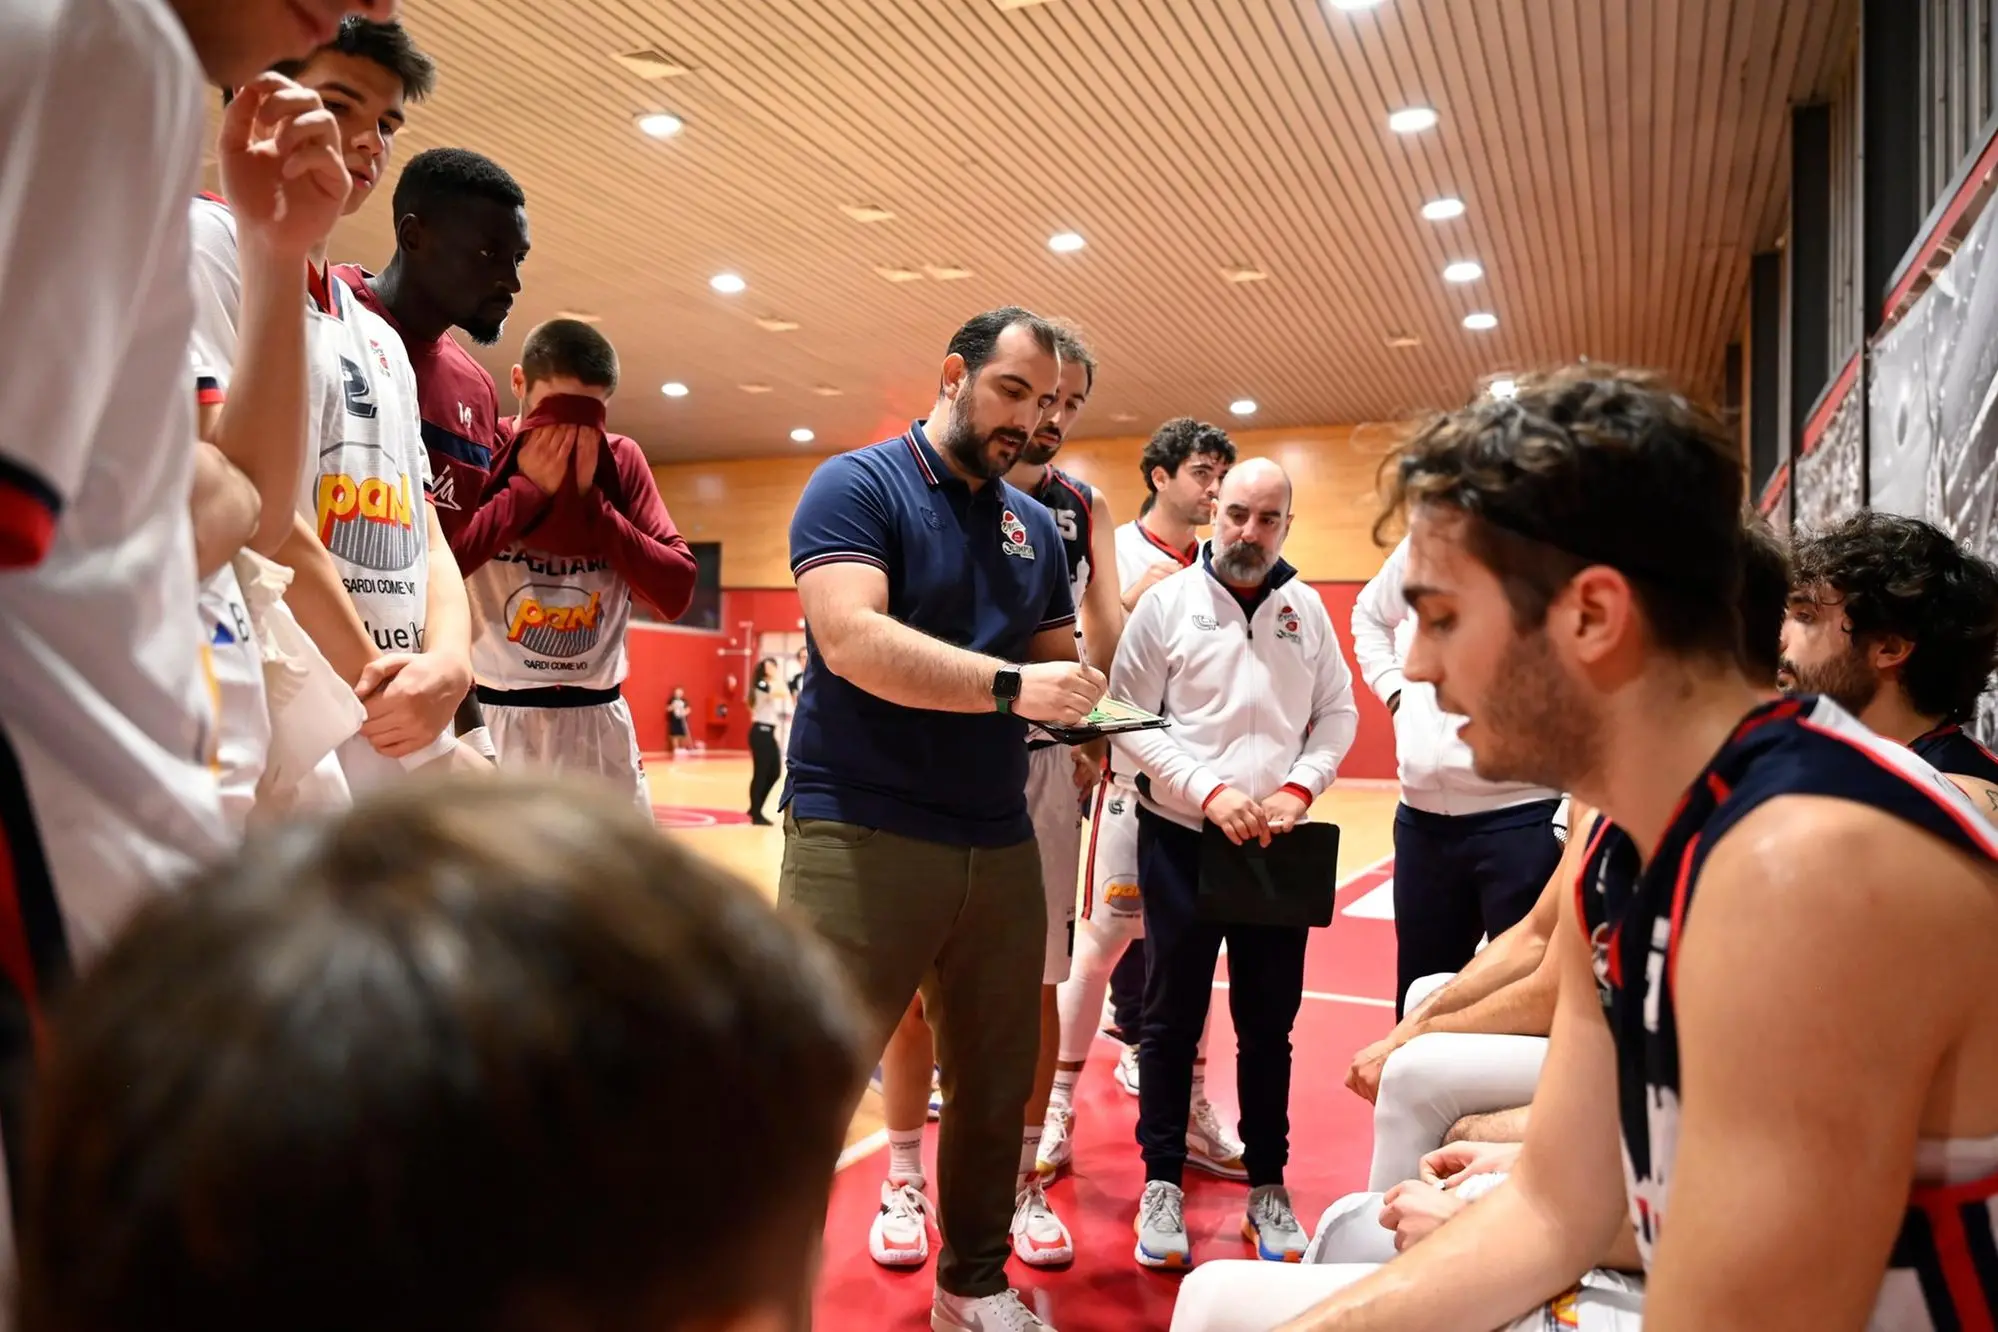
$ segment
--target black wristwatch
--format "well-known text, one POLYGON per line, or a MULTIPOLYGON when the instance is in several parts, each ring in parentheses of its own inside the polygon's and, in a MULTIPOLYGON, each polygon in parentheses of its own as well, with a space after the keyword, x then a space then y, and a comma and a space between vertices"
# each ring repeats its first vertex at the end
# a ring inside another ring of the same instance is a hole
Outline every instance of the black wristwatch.
POLYGON ((998 711, 1002 714, 1010 714, 1021 693, 1022 685, 1021 671, 1018 667, 1008 666, 996 671, 992 685, 992 694, 998 711))

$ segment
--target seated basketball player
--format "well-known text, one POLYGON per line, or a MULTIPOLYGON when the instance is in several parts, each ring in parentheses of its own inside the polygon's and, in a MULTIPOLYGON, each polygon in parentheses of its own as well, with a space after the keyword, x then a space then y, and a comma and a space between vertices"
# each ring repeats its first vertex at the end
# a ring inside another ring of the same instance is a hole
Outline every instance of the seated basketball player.
POLYGON ((580 321, 556 318, 530 331, 511 379, 523 415, 502 425, 503 435, 527 427, 499 458, 488 490, 515 488, 530 498, 500 510, 506 520, 461 531, 458 542, 473 613, 473 658, 478 697, 501 765, 593 773, 615 783, 649 813, 651 806, 631 712, 622 695, 631 600, 635 593, 669 620, 685 613, 693 594, 697 566, 661 500, 648 463, 636 441, 603 430, 604 406, 619 383, 617 354, 605 336, 580 321))
POLYGON ((1481 404, 1438 421, 1404 446, 1394 477, 1394 508, 1408 512, 1413 546, 1407 593, 1421 620, 1409 666, 1459 712, 1482 774, 1546 781, 1596 805, 1615 826, 1599 831, 1554 940, 1562 981, 1551 1045, 1523 1152, 1508 1180, 1400 1258, 1284 1325, 1287 1330, 1487 1328, 1538 1313, 1635 1230, 1649 1330, 1946 1326, 1988 1321, 1994 1293, 1969 1255, 1993 1248, 1991 1199, 1998 1196, 1998 999, 1987 970, 1998 941, 1998 843, 1959 788, 1907 750, 1871 733, 1828 698, 1767 699, 1735 662, 1743 481, 1737 441, 1702 412, 1645 379, 1584 368, 1526 384, 1515 402, 1481 404))
POLYGON ((235 860, 146 911, 68 1002, 42 1082, 28 1167, 19 1326, 31 1332, 349 1332, 358 1328, 657 1329, 661 1332, 783 1332, 804 1326, 833 1158, 860 1086, 859 1025, 824 950, 747 886, 674 848, 629 808, 568 787, 487 776, 435 783, 257 839, 235 860), (701 1211, 660 1205, 686 1188, 723 1197, 762 1242, 749 1245, 701 1211), (751 1151, 688 1155, 683 1144, 710 1122, 716 1096, 751 1151))
MULTIPOLYGON (((1571 811, 1568 850, 1528 916, 1481 952, 1463 972, 1423 1001, 1412 988, 1410 1014, 1389 1037, 1357 1055, 1347 1083, 1364 1096, 1377 1089, 1374 1150, 1369 1189, 1383 1192, 1415 1176, 1417 1161, 1443 1144, 1456 1141, 1517 1142, 1524 1133, 1527 1103, 1538 1080, 1558 991, 1557 953, 1548 948, 1564 896, 1570 896, 1597 817, 1585 807, 1571 811)), ((1741 608, 1741 666, 1747 678, 1761 686, 1776 679, 1790 583, 1789 550, 1764 521, 1756 517, 1747 524, 1741 608)))
POLYGON ((1998 813, 1998 758, 1964 732, 1998 661, 1998 568, 1968 552, 1929 522, 1866 510, 1798 544, 1795 584, 1783 633, 1782 681, 1787 689, 1830 696, 1881 736, 1900 742, 1960 783, 1988 815, 1998 813))

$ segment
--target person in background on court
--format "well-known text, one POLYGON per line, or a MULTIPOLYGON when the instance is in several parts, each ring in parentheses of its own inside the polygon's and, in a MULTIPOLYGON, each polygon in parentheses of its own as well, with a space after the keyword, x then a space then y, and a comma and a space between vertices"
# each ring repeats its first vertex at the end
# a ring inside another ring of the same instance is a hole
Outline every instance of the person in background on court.
POLYGON ((691 709, 683 686, 674 686, 667 707, 667 727, 670 753, 673 758, 678 758, 687 747, 690 739, 690 719, 691 709))
POLYGON ((696 563, 659 496, 648 462, 636 441, 605 429, 607 403, 619 384, 616 350, 596 328, 573 319, 554 319, 529 332, 510 380, 522 414, 499 423, 505 444, 487 488, 508 498, 505 506, 487 507, 459 536, 474 615, 474 661, 478 695, 502 766, 578 771, 604 778, 649 812, 653 806, 632 717, 622 693, 632 597, 640 597, 670 621, 685 612, 695 591, 696 563))
POLYGON ((1280 556, 1293 519, 1291 482, 1275 462, 1255 458, 1234 466, 1220 488, 1213 536, 1196 564, 1159 582, 1132 610, 1110 679, 1114 696, 1169 719, 1170 728, 1119 735, 1113 743, 1139 778, 1139 867, 1150 959, 1145 990, 1138 1133, 1148 1180, 1139 1209, 1136 1259, 1145 1266, 1185 1268, 1192 1263, 1181 1195, 1193 1061, 1210 1006, 1220 946, 1227 944, 1245 1168, 1250 1189, 1243 1234, 1263 1260, 1298 1261, 1306 1244, 1283 1181, 1288 1151, 1291 1032, 1302 998, 1308 928, 1224 923, 1200 919, 1196 906, 1203 824, 1211 821, 1235 843, 1288 835, 1332 782, 1358 728, 1350 674, 1322 600, 1280 556))
POLYGON ((1828 695, 1875 732, 1903 744, 1964 787, 1988 817, 1998 814, 1998 759, 1966 732, 1998 661, 1998 570, 1923 520, 1867 510, 1797 544, 1795 582, 1783 631, 1779 683, 1792 692, 1828 695))
POLYGON ((789 551, 812 647, 789 754, 780 902, 813 922, 847 965, 871 1021, 871 1050, 881 1050, 919 988, 936 1036, 945 1104, 940 1141, 942 1250, 931 1317, 935 1332, 1027 1332, 1044 1327, 1006 1280, 1023 1120, 1036 1072, 1046 904, 1026 796, 1028 722, 1078 723, 1103 696, 1104 676, 1079 660, 1060 532, 1047 509, 1003 481, 1058 400, 1060 330, 1027 310, 1009 306, 972 317, 949 340, 932 412, 898 438, 828 459, 808 481, 792 520, 789 551))
MULTIPOLYGON (((1146 957, 1138 875, 1135 790, 1132 774, 1120 770, 1113 751, 1107 779, 1098 786, 1081 886, 1083 896, 1070 975, 1058 988, 1059 1055, 1050 1104, 1055 1133, 1048 1134, 1037 1168, 1050 1175, 1069 1163, 1074 1088, 1101 1023, 1107 984, 1114 1036, 1123 1047, 1113 1073, 1119 1085, 1134 1097, 1140 1091, 1137 1054, 1146 957)), ((1235 445, 1221 428, 1183 416, 1161 424, 1143 448, 1138 466, 1147 492, 1138 516, 1114 529, 1114 554, 1122 604, 1127 612, 1158 581, 1193 562, 1198 552, 1198 530, 1212 522, 1218 486, 1236 457, 1235 445)), ((1204 1096, 1205 1038, 1195 1064, 1189 1164, 1224 1178, 1241 1179, 1240 1146, 1224 1128, 1204 1096)))
MULTIPOLYGON (((357 264, 334 269, 365 306, 396 330, 415 374, 423 434, 432 480, 431 499, 447 542, 463 563, 462 539, 487 500, 487 482, 498 446, 498 393, 490 375, 454 338, 454 326, 485 347, 498 343, 520 285, 519 270, 529 250, 524 194, 509 173, 486 157, 462 148, 439 148, 419 154, 404 169, 391 200, 397 247, 381 274, 369 274, 357 264)), ((475 694, 468 694, 454 720, 458 734, 490 760, 496 752, 475 694)))
POLYGON ((1470 752, 1458 734, 1463 721, 1442 711, 1430 686, 1406 681, 1402 668, 1416 625, 1402 592, 1409 547, 1404 537, 1356 599, 1351 624, 1355 660, 1366 683, 1393 715, 1401 799, 1395 815, 1393 897, 1396 943, 1396 1017, 1405 1017, 1409 987, 1421 977, 1458 972, 1476 954, 1481 936, 1495 940, 1525 917, 1563 852, 1552 823, 1561 793, 1525 783, 1489 781, 1473 771, 1470 752))
POLYGON ((776 657, 765 657, 758 663, 746 695, 751 714, 748 738, 753 768, 750 786, 748 811, 752 825, 771 826, 766 811, 768 797, 776 787, 783 774, 783 752, 777 735, 790 708, 791 694, 784 678, 782 663, 776 657))
POLYGON ((333 818, 276 828, 142 915, 97 971, 65 999, 21 1186, 27 1205, 18 1299, 22 1332, 265 1332, 269 1329, 642 1327, 667 1332, 785 1332, 806 1326, 830 1176, 860 1084, 863 1025, 824 949, 747 885, 672 845, 629 808, 566 785, 487 775, 397 791, 333 818), (659 1205, 683 1188, 736 1198, 734 1216, 764 1242, 747 1245, 703 1210, 659 1205), (753 1152, 687 1154, 684 1144, 710 1127, 717 1097, 753 1152))

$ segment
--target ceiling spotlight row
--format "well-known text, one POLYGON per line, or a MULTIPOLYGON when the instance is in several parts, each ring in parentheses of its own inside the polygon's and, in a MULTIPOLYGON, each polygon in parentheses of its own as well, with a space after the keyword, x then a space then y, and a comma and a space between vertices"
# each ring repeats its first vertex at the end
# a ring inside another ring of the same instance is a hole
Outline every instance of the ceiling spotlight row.
MULTIPOLYGON (((1390 131, 1401 134, 1419 133, 1433 128, 1441 121, 1438 113, 1428 106, 1411 106, 1394 111, 1387 117, 1390 131)), ((1426 221, 1441 223, 1463 217, 1468 209, 1463 199, 1453 196, 1444 196, 1424 202, 1420 211, 1426 221)), ((1482 264, 1471 259, 1450 262, 1442 271, 1443 280, 1453 284, 1466 284, 1478 281, 1486 275, 1482 264)), ((1495 313, 1479 310, 1465 316, 1461 324, 1469 331, 1482 332, 1495 329, 1499 322, 1495 313)), ((1341 10, 1354 11, 1376 7, 1383 0, 1332 0, 1333 7, 1341 10)))

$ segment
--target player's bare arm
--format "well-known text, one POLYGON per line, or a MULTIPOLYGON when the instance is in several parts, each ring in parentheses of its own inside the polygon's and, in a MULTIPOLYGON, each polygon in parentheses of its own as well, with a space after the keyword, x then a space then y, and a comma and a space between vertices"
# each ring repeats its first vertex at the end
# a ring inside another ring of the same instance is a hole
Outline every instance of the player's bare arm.
POLYGON ((1973 776, 1949 773, 1944 775, 1967 795, 1980 812, 1989 820, 1998 823, 1998 785, 1973 776))
POLYGON ((193 519, 196 562, 199 576, 205 580, 229 563, 257 528, 262 502, 255 485, 212 444, 205 440, 198 445, 190 501, 193 519))
POLYGON ((380 655, 348 592, 333 560, 307 518, 290 509, 293 525, 273 558, 290 569, 294 578, 284 597, 300 625, 346 683, 357 686, 367 666, 380 655))
POLYGON ((1487 1195, 1399 1259, 1279 1329, 1283 1332, 1448 1332, 1501 1326, 1555 1296, 1612 1253, 1628 1228, 1618 1133, 1615 1055, 1571 897, 1563 901, 1553 946, 1560 966, 1561 994, 1530 1128, 1515 1170, 1504 1186, 1487 1195))
POLYGON ((1991 873, 1968 857, 1879 810, 1824 797, 1774 799, 1741 821, 1710 854, 1680 939, 1675 986, 1683 1099, 1669 1210, 1647 1284, 1646 1328, 1677 1332, 1783 1327, 1860 1328, 1866 1324, 1907 1202, 1916 1139, 1998 1134, 1998 1006, 1991 1001, 1989 960, 1998 948, 1998 902, 1991 873))
MULTIPOLYGON (((958 713, 984 713, 994 711, 993 684, 996 673, 1013 663, 961 649, 897 622, 889 614, 887 573, 869 564, 846 562, 812 568, 797 577, 800 602, 822 661, 829 670, 876 697, 908 707, 958 713)), ((1092 709, 1102 693, 1102 677, 1075 661, 1072 629, 1057 631, 1068 636, 1067 660, 1030 664, 1022 669, 1022 694, 1015 707, 1020 716, 1071 725, 1092 709)))
POLYGON ((370 664, 355 688, 370 713, 360 732, 380 753, 393 758, 416 752, 432 742, 448 727, 472 683, 469 604, 462 579, 431 502, 425 500, 429 546, 426 589, 426 614, 423 651, 416 654, 387 654, 370 664))
POLYGON ((1096 491, 1092 499, 1090 568, 1093 572, 1077 612, 1090 665, 1107 677, 1125 621, 1125 609, 1115 584, 1117 566, 1114 523, 1109 506, 1101 492, 1096 491))
POLYGON ((229 395, 211 440, 253 483, 263 499, 261 517, 248 544, 261 553, 273 556, 287 539, 292 504, 306 455, 306 323, 299 296, 299 279, 309 254, 337 223, 351 183, 338 143, 338 124, 316 94, 277 74, 264 74, 241 91, 224 112, 218 146, 222 182, 237 228, 236 258, 241 285, 235 363, 230 372, 229 395))

